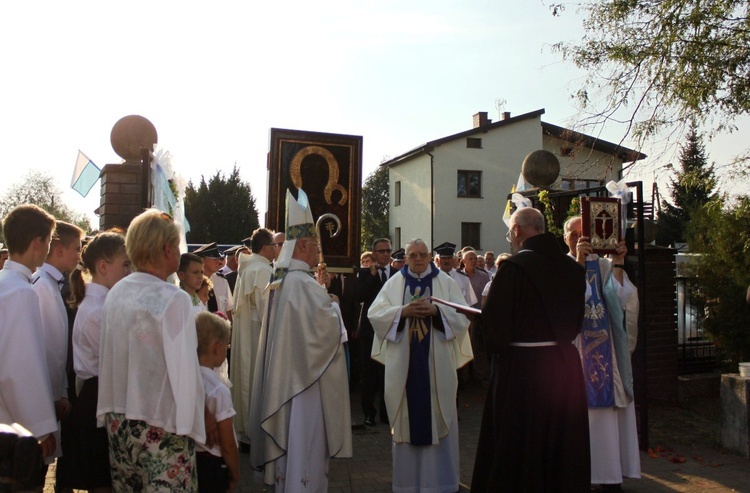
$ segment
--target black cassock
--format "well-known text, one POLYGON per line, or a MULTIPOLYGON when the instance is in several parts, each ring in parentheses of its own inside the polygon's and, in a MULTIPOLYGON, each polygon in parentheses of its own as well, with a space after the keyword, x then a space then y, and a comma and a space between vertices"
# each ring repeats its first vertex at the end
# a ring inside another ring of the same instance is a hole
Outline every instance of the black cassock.
POLYGON ((590 490, 590 455, 587 404, 580 356, 572 342, 581 330, 584 311, 585 269, 566 255, 553 235, 546 233, 527 239, 522 246, 522 251, 501 263, 492 285, 482 315, 486 348, 493 356, 493 370, 484 410, 472 482, 472 492, 581 492, 590 490), (559 345, 520 347, 510 343, 548 343, 554 341, 559 345))

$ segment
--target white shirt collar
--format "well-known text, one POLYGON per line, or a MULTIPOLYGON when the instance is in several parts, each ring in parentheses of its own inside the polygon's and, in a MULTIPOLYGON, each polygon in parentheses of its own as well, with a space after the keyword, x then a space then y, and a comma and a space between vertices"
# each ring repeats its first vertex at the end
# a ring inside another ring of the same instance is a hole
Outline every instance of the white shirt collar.
POLYGON ((8 259, 4 265, 3 269, 7 269, 14 272, 21 274, 30 282, 32 277, 32 272, 29 268, 22 264, 8 259))
POLYGON ((40 268, 39 270, 46 272, 49 275, 56 281, 60 281, 63 280, 64 275, 55 267, 45 262, 40 268))

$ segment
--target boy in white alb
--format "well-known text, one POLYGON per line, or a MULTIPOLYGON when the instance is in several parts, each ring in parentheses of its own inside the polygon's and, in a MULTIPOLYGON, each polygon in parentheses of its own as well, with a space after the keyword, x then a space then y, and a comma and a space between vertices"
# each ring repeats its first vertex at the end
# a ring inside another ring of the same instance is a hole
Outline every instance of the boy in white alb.
MULTIPOLYGON (((38 298, 31 285, 32 272, 43 264, 48 252, 51 235, 55 227, 55 218, 36 206, 27 204, 16 207, 3 220, 3 233, 10 257, 0 272, 0 376, 0 423, 9 424, 17 423, 27 429, 39 440, 44 458, 50 457, 55 450, 56 440, 54 434, 58 429, 45 354, 45 343, 41 328, 38 298)), ((43 471, 39 470, 39 486, 43 483, 43 471)))
POLYGON ((232 419, 235 414, 229 389, 221 380, 213 369, 221 365, 225 360, 230 337, 230 323, 218 316, 208 312, 202 312, 196 316, 196 325, 198 340, 198 357, 206 396, 205 400, 208 411, 216 417, 219 439, 217 444, 210 449, 201 443, 196 443, 199 490, 202 493, 224 493, 234 491, 239 478, 239 462, 238 447, 232 419))
MULTIPOLYGON (((68 399, 68 385, 66 367, 68 354, 69 324, 67 312, 61 293, 65 275, 75 269, 80 261, 81 241, 84 234, 80 227, 57 220, 56 228, 51 240, 49 252, 45 262, 34 274, 32 278, 33 288, 38 297, 42 331, 44 336, 47 363, 57 419, 61 420, 67 417, 72 407, 68 399)), ((60 457, 62 453, 58 434, 55 457, 60 457)))

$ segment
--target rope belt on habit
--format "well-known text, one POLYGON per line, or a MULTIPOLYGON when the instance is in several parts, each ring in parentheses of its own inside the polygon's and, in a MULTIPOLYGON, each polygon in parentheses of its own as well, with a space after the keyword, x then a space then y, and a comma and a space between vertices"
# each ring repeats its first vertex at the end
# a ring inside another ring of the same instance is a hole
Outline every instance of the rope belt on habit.
POLYGON ((541 342, 512 342, 508 345, 516 347, 538 347, 555 346, 559 345, 557 341, 545 341, 541 342))

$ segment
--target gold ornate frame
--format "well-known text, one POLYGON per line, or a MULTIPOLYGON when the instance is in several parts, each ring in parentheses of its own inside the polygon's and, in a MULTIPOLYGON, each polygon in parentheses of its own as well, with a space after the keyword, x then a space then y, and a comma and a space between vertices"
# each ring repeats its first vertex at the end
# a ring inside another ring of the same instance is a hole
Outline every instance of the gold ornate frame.
POLYGON ((617 198, 593 197, 581 197, 582 225, 582 234, 589 237, 595 254, 608 254, 616 252, 617 245, 622 238, 621 217, 621 201, 617 198))
POLYGON ((327 213, 333 213, 341 219, 342 229, 337 237, 329 237, 334 226, 333 221, 325 220, 321 228, 321 242, 325 260, 330 270, 335 271, 359 266, 362 150, 362 136, 357 136, 272 128, 270 136, 270 149, 268 157, 269 188, 266 226, 278 231, 283 231, 285 226, 285 198, 287 188, 297 197, 297 190, 302 188, 308 196, 314 220, 327 213))

